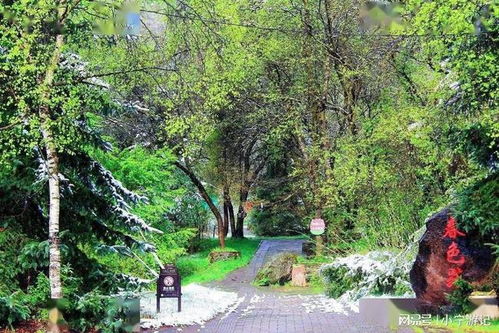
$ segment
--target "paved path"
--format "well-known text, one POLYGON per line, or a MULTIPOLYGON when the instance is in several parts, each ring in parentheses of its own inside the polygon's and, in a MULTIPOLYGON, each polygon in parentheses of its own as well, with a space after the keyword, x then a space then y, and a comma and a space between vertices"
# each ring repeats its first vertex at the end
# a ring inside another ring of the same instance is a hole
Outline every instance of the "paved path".
POLYGON ((232 311, 211 320, 203 325, 198 325, 181 328, 173 328, 162 330, 162 333, 184 332, 189 333, 205 332, 210 333, 322 333, 354 333, 375 333, 394 332, 385 328, 364 325, 357 313, 340 314, 323 311, 320 307, 311 311, 310 305, 321 296, 313 295, 294 295, 269 291, 268 289, 253 287, 251 283, 262 265, 274 255, 285 252, 301 253, 302 240, 263 240, 253 259, 249 265, 230 274, 224 281, 212 285, 214 286, 238 293, 241 301, 232 311))

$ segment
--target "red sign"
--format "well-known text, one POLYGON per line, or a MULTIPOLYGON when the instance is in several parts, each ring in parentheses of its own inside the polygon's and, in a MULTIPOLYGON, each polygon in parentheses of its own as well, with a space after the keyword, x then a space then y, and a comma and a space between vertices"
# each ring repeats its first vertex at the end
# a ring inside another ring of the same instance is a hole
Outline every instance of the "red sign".
POLYGON ((246 213, 249 213, 253 208, 255 204, 255 203, 250 201, 246 201, 244 204, 243 208, 246 213))
POLYGON ((313 218, 310 224, 310 230, 312 234, 316 235, 320 235, 324 233, 325 228, 325 224, 324 220, 319 218, 315 218, 314 220, 313 218))
POLYGON ((459 248, 457 243, 453 240, 456 240, 458 236, 465 236, 465 234, 457 229, 455 217, 449 216, 445 230, 442 238, 448 238, 452 240, 452 241, 446 253, 446 258, 447 262, 454 265, 454 267, 451 267, 448 271, 448 276, 446 282, 446 287, 451 288, 455 282, 459 277, 463 271, 462 266, 464 265, 465 259, 462 255, 459 248))

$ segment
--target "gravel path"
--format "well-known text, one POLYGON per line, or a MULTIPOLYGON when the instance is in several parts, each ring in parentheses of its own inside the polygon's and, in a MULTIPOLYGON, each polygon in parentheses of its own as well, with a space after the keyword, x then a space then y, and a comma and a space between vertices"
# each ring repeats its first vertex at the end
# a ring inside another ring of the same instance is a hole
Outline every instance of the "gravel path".
POLYGON ((229 291, 237 292, 240 300, 225 314, 217 317, 202 325, 170 328, 158 331, 164 333, 182 332, 189 333, 205 332, 210 333, 327 333, 341 332, 376 333, 393 332, 386 328, 363 324, 358 313, 352 313, 342 307, 342 305, 333 300, 320 295, 293 295, 271 291, 267 289, 254 287, 251 283, 259 269, 265 262, 275 255, 284 252, 290 252, 301 254, 302 240, 263 240, 250 265, 233 272, 223 281, 211 285, 229 291))

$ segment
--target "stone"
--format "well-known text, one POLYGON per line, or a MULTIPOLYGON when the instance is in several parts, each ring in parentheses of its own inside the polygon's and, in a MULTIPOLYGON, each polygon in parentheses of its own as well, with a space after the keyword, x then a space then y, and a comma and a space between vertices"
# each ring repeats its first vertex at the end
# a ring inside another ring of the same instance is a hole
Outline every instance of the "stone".
POLYGON ((218 261, 222 261, 231 260, 235 259, 240 258, 241 254, 239 251, 212 251, 214 252, 210 252, 209 257, 210 264, 211 263, 218 261))
POLYGON ((268 262, 264 265, 262 269, 257 273, 255 280, 256 284, 263 286, 278 284, 282 285, 286 282, 291 280, 292 273, 292 269, 293 265, 297 263, 297 255, 293 253, 283 253, 274 257, 268 262))
POLYGON ((472 296, 468 297, 475 308, 470 314, 471 316, 482 317, 488 317, 494 319, 499 318, 499 309, 497 297, 493 296, 472 296))
POLYGON ((494 258, 490 247, 480 244, 478 235, 471 233, 464 235, 459 235, 453 239, 444 236, 450 215, 449 208, 445 208, 428 219, 426 223, 426 230, 419 242, 419 248, 417 256, 410 273, 410 281, 418 301, 418 307, 421 313, 438 313, 442 306, 449 306, 446 296, 456 288, 452 285, 448 286, 450 270, 459 267, 461 278, 472 283, 476 287, 486 283, 493 272, 494 258), (448 251, 453 241, 459 251, 459 256, 454 258, 460 259, 461 263, 457 264, 448 261, 448 251))
POLYGON ((306 276, 306 270, 305 265, 301 264, 294 264, 292 268, 292 274, 291 283, 293 286, 304 287, 307 285, 306 276))

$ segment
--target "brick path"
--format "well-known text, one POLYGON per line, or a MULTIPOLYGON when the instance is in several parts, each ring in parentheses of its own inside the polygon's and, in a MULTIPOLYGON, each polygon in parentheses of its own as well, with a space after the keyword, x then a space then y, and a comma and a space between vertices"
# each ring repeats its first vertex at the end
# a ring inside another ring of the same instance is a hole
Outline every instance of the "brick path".
POLYGON ((253 259, 249 265, 230 274, 224 281, 212 285, 214 286, 239 293, 239 297, 244 299, 233 312, 219 316, 202 325, 198 325, 180 328, 172 328, 161 330, 162 333, 184 332, 189 333, 203 332, 208 333, 314 333, 354 333, 376 333, 393 332, 386 328, 363 324, 358 313, 340 314, 322 311, 318 309, 307 312, 303 304, 320 296, 293 295, 274 292, 252 286, 251 284, 259 268, 271 257, 282 252, 292 252, 301 254, 302 240, 263 240, 253 259))

